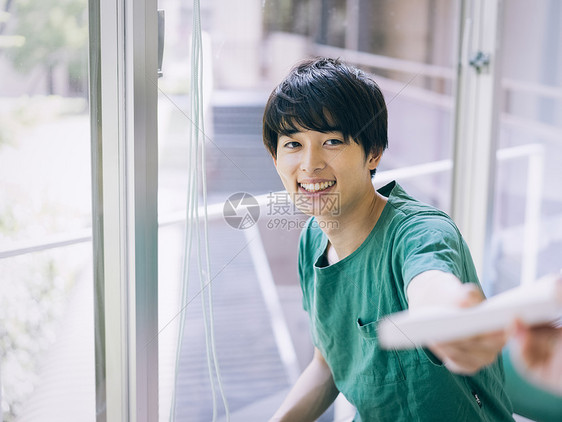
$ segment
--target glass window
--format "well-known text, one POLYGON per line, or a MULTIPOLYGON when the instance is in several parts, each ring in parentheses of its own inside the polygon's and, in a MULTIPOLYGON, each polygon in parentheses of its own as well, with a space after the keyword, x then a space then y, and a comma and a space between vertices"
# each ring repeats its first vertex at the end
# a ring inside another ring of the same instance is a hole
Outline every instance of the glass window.
POLYGON ((504 9, 501 57, 501 83, 502 91, 499 148, 505 150, 498 162, 496 180, 495 213, 495 227, 492 240, 493 253, 489 264, 493 271, 496 291, 501 291, 523 282, 529 282, 550 272, 560 271, 562 251, 562 191, 560 187, 562 180, 562 168, 559 161, 562 156, 562 27, 562 4, 554 0, 543 0, 531 3, 519 0, 504 3, 504 9))
POLYGON ((88 29, 86 0, 19 2, 4 0, 0 2, 0 168, 2 184, 0 199, 0 327, 0 372, 3 420, 10 421, 17 419, 94 420, 94 404, 93 301, 92 296, 92 258, 89 228, 91 224, 90 179, 90 137, 87 94, 88 29))

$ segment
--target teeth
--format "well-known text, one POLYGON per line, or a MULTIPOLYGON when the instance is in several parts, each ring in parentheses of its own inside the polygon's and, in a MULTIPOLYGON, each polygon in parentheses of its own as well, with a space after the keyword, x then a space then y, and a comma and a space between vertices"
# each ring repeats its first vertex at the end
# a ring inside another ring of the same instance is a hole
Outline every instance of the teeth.
POLYGON ((328 181, 330 182, 312 183, 301 183, 300 185, 306 190, 310 192, 315 192, 327 189, 329 187, 333 186, 335 183, 335 181, 328 181))

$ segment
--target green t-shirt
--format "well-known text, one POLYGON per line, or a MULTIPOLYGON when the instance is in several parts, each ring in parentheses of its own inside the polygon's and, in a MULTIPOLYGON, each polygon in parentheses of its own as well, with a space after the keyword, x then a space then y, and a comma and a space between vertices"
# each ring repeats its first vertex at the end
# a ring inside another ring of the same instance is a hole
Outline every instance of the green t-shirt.
POLYGON ((441 270, 455 275, 463 282, 478 283, 476 272, 468 249, 457 228, 445 213, 415 200, 407 195, 398 184, 392 182, 378 191, 389 199, 376 225, 364 242, 351 255, 328 267, 324 253, 328 240, 313 217, 309 220, 301 235, 299 253, 299 272, 303 294, 303 305, 309 316, 313 343, 321 351, 331 370, 336 386, 357 409, 356 421, 399 421, 490 422, 513 421, 511 404, 503 389, 504 375, 500 359, 471 377, 452 374, 428 351, 422 349, 385 351, 378 346, 376 327, 377 321, 387 314, 407 309, 406 289, 409 283, 416 275, 429 270, 441 270))

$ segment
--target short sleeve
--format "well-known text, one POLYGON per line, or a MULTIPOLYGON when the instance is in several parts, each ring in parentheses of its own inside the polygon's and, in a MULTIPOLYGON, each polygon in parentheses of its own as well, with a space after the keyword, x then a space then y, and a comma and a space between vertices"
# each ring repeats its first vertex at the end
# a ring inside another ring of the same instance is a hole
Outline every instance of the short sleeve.
POLYGON ((394 272, 401 274, 404 285, 404 294, 412 279, 423 272, 431 270, 439 270, 444 272, 451 273, 464 282, 463 275, 464 260, 466 255, 463 250, 465 246, 460 234, 453 222, 447 217, 439 215, 431 215, 429 216, 416 216, 405 221, 396 236, 393 251, 394 272))
POLYGON ((307 230, 306 226, 301 233, 300 236, 298 251, 298 270, 299 280, 301 285, 301 289, 303 293, 302 303, 304 311, 309 312, 309 308, 308 303, 307 296, 305 293, 305 282, 306 274, 304 261, 305 261, 304 255, 305 251, 306 236, 307 230))
POLYGON ((299 279, 303 296, 303 307, 306 312, 309 312, 310 308, 309 302, 314 276, 314 271, 313 267, 314 261, 314 253, 317 249, 317 244, 319 240, 317 230, 315 230, 314 221, 314 217, 310 217, 307 221, 300 234, 298 254, 298 269, 299 279))

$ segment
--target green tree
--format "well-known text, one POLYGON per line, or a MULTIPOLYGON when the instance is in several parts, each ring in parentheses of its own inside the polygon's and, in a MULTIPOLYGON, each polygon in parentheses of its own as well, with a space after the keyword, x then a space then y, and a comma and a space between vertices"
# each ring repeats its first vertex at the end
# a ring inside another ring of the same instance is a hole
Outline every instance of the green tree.
POLYGON ((76 69, 81 69, 86 57, 85 50, 88 39, 87 14, 87 0, 18 0, 12 7, 12 15, 13 22, 9 23, 13 34, 25 37, 25 43, 20 47, 8 50, 7 54, 11 59, 14 66, 18 71, 28 72, 37 66, 43 66, 47 72, 48 94, 54 94, 53 73, 56 67, 62 65, 67 66, 71 80, 76 69))

